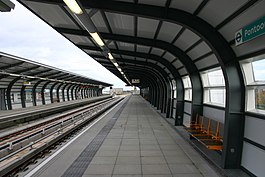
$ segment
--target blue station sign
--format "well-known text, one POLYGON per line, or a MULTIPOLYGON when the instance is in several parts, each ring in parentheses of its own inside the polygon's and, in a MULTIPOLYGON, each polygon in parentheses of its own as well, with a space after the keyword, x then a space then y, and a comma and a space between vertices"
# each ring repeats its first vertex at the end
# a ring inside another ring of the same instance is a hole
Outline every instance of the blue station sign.
POLYGON ((235 45, 237 46, 243 43, 253 39, 264 34, 265 34, 265 16, 261 18, 237 31, 235 34, 235 45))

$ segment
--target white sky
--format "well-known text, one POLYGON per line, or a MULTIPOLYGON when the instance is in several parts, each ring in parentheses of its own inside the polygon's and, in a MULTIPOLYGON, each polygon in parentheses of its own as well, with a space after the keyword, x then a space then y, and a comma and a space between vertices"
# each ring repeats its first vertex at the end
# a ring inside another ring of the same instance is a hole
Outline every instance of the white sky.
POLYGON ((131 87, 125 87, 125 83, 89 56, 70 42, 60 34, 55 31, 48 25, 21 5, 16 0, 10 0, 15 3, 15 9, 10 12, 0 12, 0 19, 1 23, 0 28, 0 51, 18 56, 66 70, 105 82, 113 84, 115 88, 123 88, 126 90, 131 90, 131 87))
POLYGON ((265 59, 260 60, 255 62, 253 62, 253 66, 254 76, 256 81, 265 81, 265 59))

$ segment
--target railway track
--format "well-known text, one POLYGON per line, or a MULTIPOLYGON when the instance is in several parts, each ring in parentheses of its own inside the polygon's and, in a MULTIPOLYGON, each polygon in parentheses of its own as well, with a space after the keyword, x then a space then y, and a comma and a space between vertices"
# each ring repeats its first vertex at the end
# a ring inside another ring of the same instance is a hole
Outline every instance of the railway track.
POLYGON ((0 176, 11 176, 21 169, 25 164, 34 162, 36 158, 41 154, 45 154, 45 151, 49 150, 50 148, 70 134, 74 132, 87 124, 87 123, 112 106, 122 100, 121 98, 112 98, 104 100, 79 108, 75 109, 71 111, 54 116, 53 119, 48 120, 30 127, 14 132, 4 136, 0 137, 0 176))
POLYGON ((33 131, 39 131, 37 130, 42 129, 46 126, 52 123, 58 122, 59 121, 63 121, 63 119, 67 119, 67 117, 73 116, 76 112, 77 114, 81 111, 87 110, 88 109, 94 106, 96 106, 105 102, 114 99, 112 98, 104 100, 93 103, 86 106, 80 107, 82 108, 75 109, 71 111, 66 112, 60 115, 56 116, 52 119, 35 125, 18 131, 8 134, 9 135, 0 136, 0 150, 1 150, 4 144, 11 141, 15 139, 17 139, 17 137, 21 137, 25 136, 26 133, 33 131))

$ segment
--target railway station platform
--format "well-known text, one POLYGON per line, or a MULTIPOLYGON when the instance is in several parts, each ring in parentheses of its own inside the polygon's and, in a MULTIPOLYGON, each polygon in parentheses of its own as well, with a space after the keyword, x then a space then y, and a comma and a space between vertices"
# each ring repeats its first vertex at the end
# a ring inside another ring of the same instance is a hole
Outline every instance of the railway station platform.
POLYGON ((76 137, 68 142, 57 151, 38 165, 32 166, 22 175, 29 176, 37 176, 41 177, 60 176, 68 177, 72 176, 79 177, 146 177, 197 177, 208 176, 210 177, 221 176, 188 142, 184 140, 160 114, 146 101, 141 97, 136 94, 126 98, 115 107, 104 114, 83 131, 76 137))
POLYGON ((50 115, 63 113, 61 112, 65 111, 69 111, 69 110, 83 106, 87 104, 102 100, 104 99, 111 98, 109 94, 104 96, 92 97, 83 99, 67 101, 65 102, 55 103, 51 104, 34 106, 26 108, 22 108, 13 110, 10 110, 0 111, 0 136, 2 136, 7 133, 9 133, 13 131, 17 131, 19 129, 24 128, 23 124, 28 125, 30 121, 37 121, 37 120, 50 115), (7 131, 9 127, 10 131, 7 131))

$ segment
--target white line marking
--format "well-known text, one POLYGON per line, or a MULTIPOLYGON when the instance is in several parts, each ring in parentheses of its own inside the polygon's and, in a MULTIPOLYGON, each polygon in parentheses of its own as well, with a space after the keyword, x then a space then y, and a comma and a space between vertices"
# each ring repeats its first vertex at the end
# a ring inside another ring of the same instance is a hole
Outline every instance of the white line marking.
POLYGON ((26 175, 23 177, 31 177, 33 175, 45 165, 56 156, 67 147, 83 134, 88 130, 100 120, 115 108, 127 99, 128 98, 126 98, 109 110, 102 115, 94 122, 88 127, 78 135, 75 137, 61 148, 57 151, 44 161, 31 171, 26 175))

